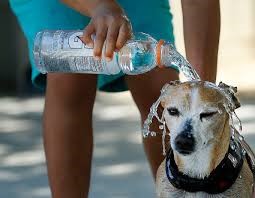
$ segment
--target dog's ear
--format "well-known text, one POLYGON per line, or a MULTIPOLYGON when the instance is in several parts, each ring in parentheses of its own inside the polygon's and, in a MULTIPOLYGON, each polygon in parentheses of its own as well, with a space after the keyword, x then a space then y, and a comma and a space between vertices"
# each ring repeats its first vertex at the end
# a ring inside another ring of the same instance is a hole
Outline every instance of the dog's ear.
POLYGON ((170 82, 169 81, 169 85, 174 86, 181 84, 181 81, 179 80, 175 80, 170 82))
POLYGON ((240 102, 236 96, 235 94, 237 93, 237 87, 230 86, 222 82, 220 82, 218 86, 219 87, 224 90, 224 92, 230 96, 232 104, 234 104, 234 109, 232 109, 233 111, 241 106, 240 102))

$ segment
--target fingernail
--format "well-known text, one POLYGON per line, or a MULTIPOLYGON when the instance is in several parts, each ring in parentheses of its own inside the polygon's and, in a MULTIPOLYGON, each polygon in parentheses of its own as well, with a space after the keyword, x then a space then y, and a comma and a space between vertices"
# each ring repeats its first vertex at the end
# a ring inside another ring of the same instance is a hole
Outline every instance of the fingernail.
POLYGON ((95 56, 94 59, 98 61, 101 59, 99 56, 95 56))
POLYGON ((106 61, 110 62, 112 59, 113 58, 107 57, 106 56, 106 61))
POLYGON ((93 43, 88 43, 87 45, 89 48, 93 48, 94 47, 93 43))

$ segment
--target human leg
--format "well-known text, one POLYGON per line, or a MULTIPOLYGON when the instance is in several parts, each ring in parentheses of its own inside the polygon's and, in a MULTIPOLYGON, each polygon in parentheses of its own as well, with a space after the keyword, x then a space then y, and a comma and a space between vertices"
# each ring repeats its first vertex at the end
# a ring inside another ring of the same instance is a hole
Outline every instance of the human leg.
POLYGON ((47 79, 47 83, 45 104, 43 124, 43 130, 44 144, 48 170, 49 180, 53 198, 83 198, 88 196, 90 176, 93 143, 92 126, 92 113, 96 90, 96 75, 62 74, 48 74, 47 79))

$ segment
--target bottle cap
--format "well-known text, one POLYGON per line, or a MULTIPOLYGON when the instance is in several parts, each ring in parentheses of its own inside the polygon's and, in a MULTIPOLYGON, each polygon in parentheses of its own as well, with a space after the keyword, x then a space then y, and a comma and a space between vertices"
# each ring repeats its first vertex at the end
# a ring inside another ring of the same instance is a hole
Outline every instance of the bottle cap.
POLYGON ((164 68, 164 67, 161 63, 161 47, 165 42, 165 41, 161 39, 161 40, 158 41, 156 48, 156 61, 159 68, 164 68))

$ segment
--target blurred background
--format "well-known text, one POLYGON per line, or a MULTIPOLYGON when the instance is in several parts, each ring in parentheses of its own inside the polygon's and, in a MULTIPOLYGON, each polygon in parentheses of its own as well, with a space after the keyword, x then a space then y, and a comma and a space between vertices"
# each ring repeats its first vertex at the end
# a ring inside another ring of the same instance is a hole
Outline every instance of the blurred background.
MULTIPOLYGON (((44 99, 43 93, 33 88, 30 82, 30 73, 26 42, 14 16, 10 11, 7 0, 0 0, 0 7, 0 94, 0 198, 49 198, 50 196, 46 174, 45 160, 42 147, 41 130, 41 121, 44 99)), ((148 165, 146 161, 141 142, 139 114, 128 92, 111 94, 99 92, 97 96, 94 114, 95 146, 93 163, 92 180, 90 197, 94 198, 98 197, 113 198, 154 197, 154 188, 148 165)), ((243 0, 221 0, 221 11, 222 21, 219 54, 218 80, 238 87, 242 107, 236 111, 243 123, 244 133, 246 139, 254 149, 255 147, 255 64, 255 0, 246 0, 244 4, 243 0)), ((179 1, 171 1, 174 18, 174 23, 177 48, 181 53, 185 55, 183 39, 181 6, 179 1)))

